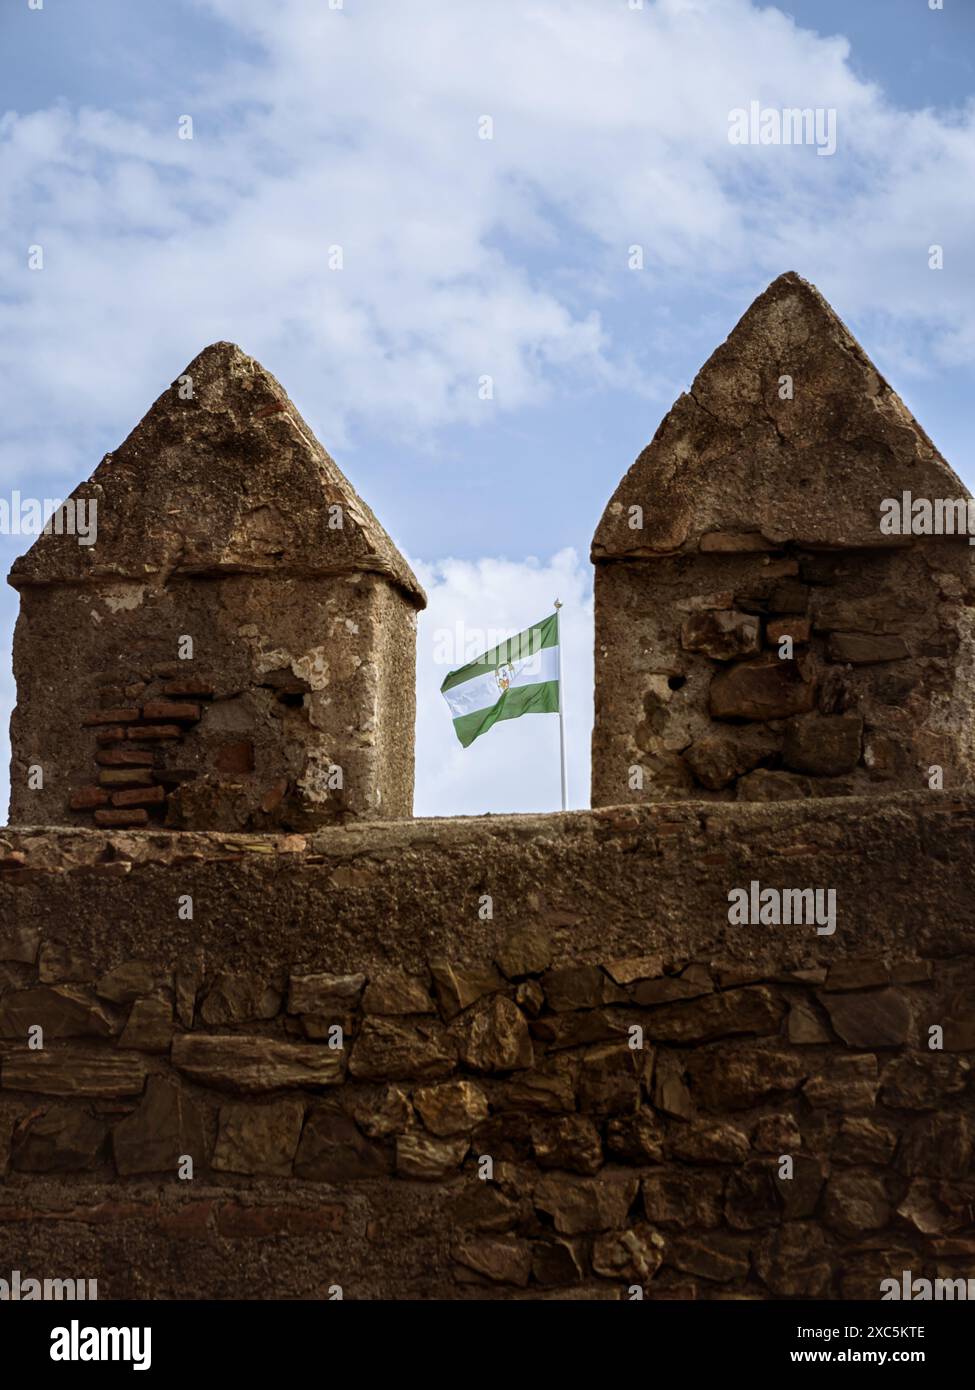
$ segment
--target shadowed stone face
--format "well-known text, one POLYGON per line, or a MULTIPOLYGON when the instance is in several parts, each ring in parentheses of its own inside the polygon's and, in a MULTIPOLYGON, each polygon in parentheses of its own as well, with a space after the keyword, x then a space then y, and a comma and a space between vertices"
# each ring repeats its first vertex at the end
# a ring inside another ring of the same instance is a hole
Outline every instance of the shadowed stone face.
POLYGON ((19 699, 12 722, 12 821, 134 827, 161 821, 176 828, 247 829, 299 828, 347 818, 404 816, 412 811, 415 638, 416 611, 426 603, 422 591, 388 536, 317 441, 274 378, 232 344, 215 344, 195 359, 122 445, 74 495, 97 504, 97 543, 82 547, 73 534, 45 534, 14 566, 9 580, 22 594, 13 654, 19 699))
POLYGON ((597 649, 592 804, 675 799, 759 799, 961 785, 975 774, 971 689, 975 663, 973 552, 966 534, 933 534, 923 526, 895 531, 888 525, 891 499, 922 499, 938 515, 967 513, 967 491, 816 289, 791 272, 762 293, 671 410, 611 498, 594 538, 597 649))

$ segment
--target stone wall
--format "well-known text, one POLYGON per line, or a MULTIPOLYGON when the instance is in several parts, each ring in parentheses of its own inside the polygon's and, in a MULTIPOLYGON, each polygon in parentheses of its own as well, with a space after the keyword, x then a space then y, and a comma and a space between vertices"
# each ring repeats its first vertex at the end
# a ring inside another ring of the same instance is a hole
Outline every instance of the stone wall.
POLYGON ((359 819, 411 816, 414 752, 416 612, 425 605, 424 593, 391 539, 316 438, 276 379, 233 344, 215 343, 196 356, 125 440, 72 495, 8 575, 22 602, 12 651, 18 698, 11 722, 11 821, 21 824, 165 825, 177 829, 272 831, 359 819), (80 514, 90 523, 84 537, 74 522, 80 514))
POLYGON ((552 816, 373 824, 282 836, 8 829, 0 846, 0 1240, 12 1268, 98 1278, 101 1297, 325 1297, 338 1284, 346 1297, 539 1298, 682 1298, 877 1298, 880 1280, 904 1270, 952 1278, 975 1274, 972 1055, 975 1050, 974 794, 918 794, 750 805, 686 803, 552 816), (752 886, 835 891, 835 928, 733 924, 728 893, 752 886))
POLYGON ((971 781, 975 767, 975 724, 968 711, 975 656, 971 559, 967 543, 888 550, 812 551, 790 546, 779 549, 754 537, 752 550, 741 553, 741 539, 715 534, 701 555, 602 564, 596 583, 597 665, 604 674, 597 684, 592 764, 594 806, 674 798, 761 800, 858 794, 930 785, 959 786, 971 781), (628 672, 625 680, 613 678, 620 666, 628 672))
POLYGON ((11 820, 16 823, 80 823, 134 827, 151 822, 174 828, 289 829, 359 817, 405 817, 412 813, 416 614, 383 577, 360 573, 326 578, 265 578, 237 575, 210 579, 106 586, 54 585, 25 588, 14 646, 19 695, 12 722, 11 820), (192 656, 179 660, 182 635, 193 635, 192 656), (43 773, 43 785, 32 785, 31 767, 43 773))

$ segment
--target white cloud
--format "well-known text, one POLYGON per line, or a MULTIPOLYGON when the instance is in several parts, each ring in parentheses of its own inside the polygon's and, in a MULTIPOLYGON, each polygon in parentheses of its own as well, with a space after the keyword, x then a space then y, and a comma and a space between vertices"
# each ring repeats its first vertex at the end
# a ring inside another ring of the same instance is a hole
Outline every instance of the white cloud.
MULTIPOLYGON (((742 307, 742 292, 788 267, 809 274, 848 316, 879 310, 937 333, 927 360, 963 361, 975 342, 973 114, 902 113, 852 73, 847 42, 802 31, 777 11, 738 0, 662 0, 637 12, 599 0, 494 0, 489 6, 427 0, 332 9, 316 0, 197 0, 260 48, 260 61, 214 61, 193 97, 179 99, 195 120, 195 140, 182 141, 162 84, 137 112, 56 107, 0 120, 0 268, 13 293, 0 361, 11 403, 4 426, 30 443, 32 467, 60 467, 58 433, 79 437, 115 418, 125 426, 206 341, 232 336, 284 377, 332 447, 341 445, 350 420, 409 436, 449 421, 483 421, 477 378, 492 375, 500 409, 539 402, 551 392, 638 381, 631 358, 643 344, 609 337, 593 302, 647 293, 649 310, 658 294, 706 284, 742 307), (766 105, 836 106, 840 150, 827 160, 808 150, 728 145, 728 111, 754 98, 766 105), (633 241, 646 246, 647 272, 613 279, 633 241), (927 245, 946 241, 946 272, 927 270, 927 245), (26 246, 44 245, 45 271, 26 270, 26 246), (327 270, 328 247, 343 246, 345 269, 327 270), (478 117, 494 119, 494 140, 477 139, 478 117)), ((923 356, 911 353, 904 370, 925 370, 923 356)))

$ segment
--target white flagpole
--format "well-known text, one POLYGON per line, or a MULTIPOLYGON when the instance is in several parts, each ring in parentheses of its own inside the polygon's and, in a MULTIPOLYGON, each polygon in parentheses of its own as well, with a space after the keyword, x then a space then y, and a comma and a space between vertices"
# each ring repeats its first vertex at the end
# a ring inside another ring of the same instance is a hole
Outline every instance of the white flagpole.
POLYGON ((567 780, 564 717, 563 682, 562 654, 561 643, 561 624, 559 611, 563 605, 557 597, 554 603, 557 618, 558 662, 559 717, 560 725, 561 779, 561 794, 562 810, 567 811, 567 780))

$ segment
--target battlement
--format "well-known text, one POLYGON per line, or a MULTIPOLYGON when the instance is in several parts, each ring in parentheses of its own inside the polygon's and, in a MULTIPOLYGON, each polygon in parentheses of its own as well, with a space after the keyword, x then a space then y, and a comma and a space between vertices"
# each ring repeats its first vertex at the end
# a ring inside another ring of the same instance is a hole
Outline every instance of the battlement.
POLYGON ((205 350, 75 496, 100 503, 95 546, 52 531, 13 567, 23 603, 15 641, 12 825, 0 835, 0 1230, 12 1269, 74 1268, 115 1298, 453 1298, 878 1298, 883 1278, 971 1276, 975 1173, 975 888, 972 688, 975 587, 968 536, 882 532, 882 502, 893 493, 968 498, 959 481, 814 288, 787 274, 756 301, 619 485, 596 534, 596 706, 592 811, 542 816, 412 819, 415 618, 425 599, 403 558, 266 372, 231 344, 205 350))

